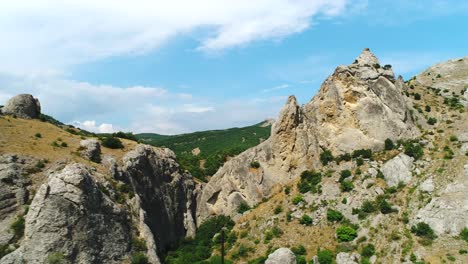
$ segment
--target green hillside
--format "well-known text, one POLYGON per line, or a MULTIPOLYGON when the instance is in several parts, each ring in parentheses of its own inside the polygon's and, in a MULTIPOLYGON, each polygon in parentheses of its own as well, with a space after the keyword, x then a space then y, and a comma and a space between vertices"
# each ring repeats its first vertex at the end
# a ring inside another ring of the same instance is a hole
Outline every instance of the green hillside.
POLYGON ((192 175, 202 180, 206 180, 206 176, 212 176, 223 164, 228 158, 236 155, 258 144, 270 136, 271 125, 263 122, 255 125, 246 127, 221 130, 214 130, 197 132, 171 136, 147 133, 139 134, 135 135, 141 142, 155 146, 169 148, 175 152, 179 163, 186 169, 190 171, 192 175))

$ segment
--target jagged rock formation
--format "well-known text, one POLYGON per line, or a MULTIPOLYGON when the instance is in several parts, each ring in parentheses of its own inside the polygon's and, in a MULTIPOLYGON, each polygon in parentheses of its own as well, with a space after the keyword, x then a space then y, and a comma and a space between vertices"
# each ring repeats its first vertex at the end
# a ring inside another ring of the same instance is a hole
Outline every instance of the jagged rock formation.
POLYGON ((401 182, 407 184, 412 178, 413 158, 401 152, 399 155, 388 161, 382 166, 381 171, 383 174, 385 179, 388 186, 397 186, 401 182))
POLYGON ((99 163, 101 160, 101 149, 98 140, 94 139, 88 139, 80 141, 80 143, 81 155, 87 159, 91 161, 99 163))
POLYGON ((202 192, 197 214, 200 222, 211 214, 233 214, 240 203, 245 202, 251 205, 258 203, 261 199, 270 195, 275 185, 284 183, 296 177, 304 170, 319 167, 319 156, 323 149, 330 149, 335 155, 363 148, 382 149, 385 139, 413 138, 420 134, 413 121, 409 110, 410 105, 403 93, 406 86, 401 78, 395 79, 391 66, 380 66, 378 59, 366 48, 353 64, 346 66, 339 66, 332 75, 325 80, 316 96, 307 105, 299 106, 295 97, 289 97, 272 129, 271 137, 260 145, 248 150, 227 162, 211 179, 202 192), (249 164, 253 161, 259 162, 260 168, 252 168, 249 164))
POLYGON ((14 238, 14 234, 10 231, 10 227, 20 209, 26 204, 29 194, 27 187, 30 183, 22 174, 23 172, 24 164, 28 162, 23 158, 19 158, 14 155, 4 155, 0 157, 0 245, 4 245, 9 243, 14 238))
POLYGON ((38 100, 29 94, 21 94, 16 96, 15 96, 9 100, 1 110, 2 114, 14 115, 21 118, 32 119, 40 117, 41 109, 40 104, 38 100))
POLYGON ((292 251, 290 249, 286 248, 279 248, 269 255, 267 261, 266 259, 265 264, 296 264, 296 257, 292 251))
POLYGON ((129 180, 134 189, 137 200, 134 210, 139 214, 140 220, 140 230, 147 243, 148 249, 148 256, 153 263, 159 263, 156 253, 162 253, 175 246, 180 239, 185 237, 194 235, 196 228, 195 218, 196 202, 195 184, 191 175, 187 173, 182 172, 175 160, 175 154, 168 149, 159 149, 146 145, 138 145, 136 149, 126 154, 122 171, 129 180))
POLYGON ((130 224, 128 215, 99 190, 98 185, 94 180, 89 169, 79 164, 72 164, 59 171, 54 171, 49 174, 48 181, 40 187, 33 200, 26 218, 25 235, 20 247, 0 260, 1 264, 12 263, 46 263, 49 255, 54 254, 59 254, 72 263, 120 263, 130 252, 130 224))

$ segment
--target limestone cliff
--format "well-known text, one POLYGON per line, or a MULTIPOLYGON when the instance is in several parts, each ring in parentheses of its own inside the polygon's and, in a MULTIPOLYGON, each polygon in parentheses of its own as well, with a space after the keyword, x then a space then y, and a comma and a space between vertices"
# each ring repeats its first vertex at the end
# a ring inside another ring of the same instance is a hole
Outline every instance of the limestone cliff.
POLYGON ((316 96, 304 106, 299 106, 295 97, 290 96, 272 129, 271 137, 260 145, 248 150, 227 162, 212 178, 202 191, 197 213, 200 222, 211 214, 233 214, 241 202, 246 202, 252 206, 271 194, 274 186, 296 178, 302 170, 320 167, 319 156, 324 149, 329 149, 335 154, 340 154, 363 148, 382 149, 385 139, 413 138, 419 135, 419 131, 413 121, 410 111, 411 106, 404 94, 406 86, 401 78, 395 78, 390 65, 380 66, 378 59, 366 48, 353 64, 346 66, 339 66, 332 75, 325 80, 316 96), (253 161, 260 163, 259 169, 250 166, 253 161))

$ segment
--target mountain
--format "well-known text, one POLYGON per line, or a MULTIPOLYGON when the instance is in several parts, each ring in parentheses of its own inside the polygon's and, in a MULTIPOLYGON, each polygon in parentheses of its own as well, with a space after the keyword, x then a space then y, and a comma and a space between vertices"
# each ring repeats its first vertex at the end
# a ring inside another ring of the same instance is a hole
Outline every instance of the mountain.
POLYGON ((178 162, 195 177, 203 181, 214 174, 224 163, 228 159, 252 147, 257 145, 269 137, 271 129, 272 120, 268 120, 255 125, 239 128, 233 128, 221 130, 211 130, 171 136, 148 133, 140 134, 135 135, 140 141, 154 146, 171 148, 176 154, 178 162))

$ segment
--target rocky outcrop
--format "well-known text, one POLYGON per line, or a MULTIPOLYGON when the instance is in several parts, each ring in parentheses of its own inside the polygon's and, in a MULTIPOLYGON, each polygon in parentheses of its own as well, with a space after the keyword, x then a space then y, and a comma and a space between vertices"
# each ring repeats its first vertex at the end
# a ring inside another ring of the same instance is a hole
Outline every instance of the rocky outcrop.
POLYGON ((29 193, 27 187, 30 183, 23 175, 25 160, 14 155, 4 155, 0 157, 0 245, 5 245, 10 243, 14 237, 13 233, 10 229, 11 224, 15 221, 17 215, 21 210, 23 205, 25 205, 28 199, 29 193))
POLYGON ((459 235, 463 228, 468 228, 468 165, 465 165, 466 167, 464 176, 459 180, 449 184, 437 197, 433 197, 430 202, 417 213, 414 220, 414 223, 420 222, 424 222, 430 225, 431 227, 437 235, 448 234, 454 236, 459 235))
POLYGON ((1 259, 0 263, 46 263, 49 255, 54 254, 59 256, 69 263, 119 263, 129 255, 130 247, 130 224, 128 215, 99 190, 97 183, 93 179, 90 170, 83 165, 77 164, 70 164, 61 170, 51 172, 46 183, 39 188, 31 204, 25 220, 26 227, 23 241, 18 249, 1 259))
POLYGON ((80 152, 83 157, 89 160, 97 163, 101 162, 101 150, 99 142, 95 139, 88 139, 80 141, 80 152))
POLYGON ((195 184, 191 175, 182 171, 175 160, 175 154, 168 149, 162 149, 156 148, 146 145, 138 145, 136 149, 126 154, 123 159, 124 165, 121 172, 128 178, 134 190, 137 201, 134 206, 135 212, 139 215, 140 219, 139 229, 147 243, 148 249, 148 256, 153 263, 159 263, 156 253, 162 253, 173 247, 183 238, 187 236, 193 236, 196 229, 195 215, 196 207, 196 201, 195 184))
POLYGON ((2 114, 13 115, 21 118, 30 119, 38 118, 40 116, 41 110, 40 104, 38 99, 34 98, 31 94, 21 94, 16 96, 15 96, 8 101, 1 110, 2 114))
POLYGON ((290 249, 286 248, 279 248, 269 255, 267 261, 266 259, 265 264, 296 264, 296 258, 294 254, 290 249))
POLYGON ((397 186, 401 182, 407 184, 412 178, 413 158, 401 152, 399 155, 388 161, 382 166, 381 171, 383 174, 388 186, 397 186))
POLYGON ((401 89, 407 89, 401 77, 395 80, 391 66, 380 66, 378 60, 367 48, 351 65, 338 67, 332 75, 325 80, 316 96, 304 106, 299 106, 295 97, 290 96, 273 127, 270 138, 259 145, 244 152, 229 161, 215 174, 204 188, 201 195, 197 214, 199 223, 208 216, 214 214, 222 214, 233 215, 241 202, 245 202, 252 206, 271 194, 275 185, 280 185, 296 177, 304 170, 320 167, 319 154, 325 149, 331 150, 335 155, 363 148, 382 149, 386 139, 412 138, 420 134, 410 115, 410 106, 401 89), (249 166, 254 160, 260 164, 259 168, 249 166))
POLYGON ((361 259, 361 257, 360 255, 356 253, 351 253, 341 252, 337 254, 336 259, 336 264, 356 264, 360 263, 361 259))

